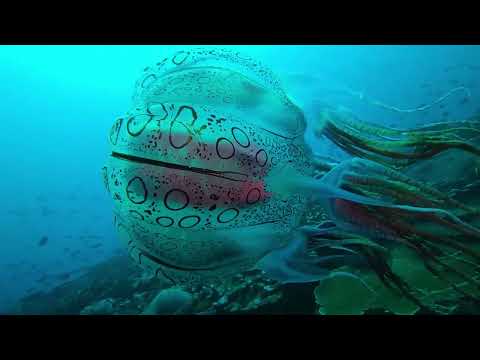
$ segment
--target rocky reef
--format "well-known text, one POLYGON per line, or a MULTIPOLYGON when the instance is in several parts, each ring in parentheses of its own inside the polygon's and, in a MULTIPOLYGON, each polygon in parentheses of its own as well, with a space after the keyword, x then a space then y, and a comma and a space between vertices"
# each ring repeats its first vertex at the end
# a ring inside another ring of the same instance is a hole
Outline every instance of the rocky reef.
POLYGON ((314 314, 316 307, 313 292, 314 284, 306 284, 281 286, 265 278, 258 272, 251 272, 236 276, 220 286, 200 286, 188 290, 188 296, 185 291, 172 288, 132 263, 127 256, 116 256, 103 263, 94 267, 80 278, 67 282, 47 293, 36 293, 23 298, 16 307, 14 314, 31 314, 64 315, 69 314, 92 315, 129 315, 152 314, 254 314, 261 313, 266 314, 301 313, 314 314), (176 309, 177 304, 180 309, 176 309))
MULTIPOLYGON (((308 314, 312 315, 353 314, 428 314, 433 313, 417 307, 379 287, 375 287, 376 293, 374 297, 352 279, 334 279, 321 283, 280 285, 263 277, 261 273, 254 272, 238 275, 223 285, 217 287, 203 286, 187 291, 167 286, 158 279, 145 272, 134 264, 125 256, 116 256, 93 268, 80 278, 67 282, 47 293, 36 293, 23 298, 18 304, 14 313, 28 315, 38 314, 55 315, 143 315, 188 314, 204 315, 245 314, 308 314)), ((453 296, 451 291, 449 296, 438 297, 437 309, 449 309, 449 314, 480 314, 480 304, 453 296)), ((370 284, 374 285, 374 278, 367 278, 370 284)))

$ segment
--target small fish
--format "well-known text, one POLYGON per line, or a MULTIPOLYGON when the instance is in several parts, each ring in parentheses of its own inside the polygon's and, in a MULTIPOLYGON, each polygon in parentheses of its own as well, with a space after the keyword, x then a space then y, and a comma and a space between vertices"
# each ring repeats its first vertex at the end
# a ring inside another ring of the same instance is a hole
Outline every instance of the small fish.
POLYGON ((16 209, 12 210, 9 210, 7 213, 10 215, 18 216, 19 217, 24 217, 28 215, 28 210, 24 209, 16 209))
POLYGON ((42 276, 36 280, 36 282, 41 283, 45 283, 48 279, 48 278, 46 274, 42 274, 42 276))
POLYGON ((45 216, 49 216, 55 213, 56 212, 50 209, 46 206, 41 206, 41 215, 47 217, 45 216))
POLYGON ((448 81, 449 83, 450 84, 455 85, 459 84, 459 81, 455 79, 452 79, 448 81))
POLYGON ((58 280, 66 280, 70 278, 71 275, 68 271, 67 273, 63 273, 56 276, 58 280))
POLYGON ((442 113, 443 118, 444 117, 448 117, 449 113, 449 112, 446 111, 442 113))
POLYGON ((44 195, 38 195, 36 198, 37 201, 39 202, 43 202, 43 203, 48 201, 48 197, 44 195))
POLYGON ((38 243, 38 246, 41 247, 46 245, 48 241, 48 237, 46 236, 42 236, 38 243))
POLYGON ((470 102, 470 99, 467 97, 463 98, 459 103, 459 105, 464 105, 470 102))
POLYGON ((103 244, 101 243, 96 243, 92 245, 91 244, 90 248, 94 248, 93 249, 101 247, 103 244))

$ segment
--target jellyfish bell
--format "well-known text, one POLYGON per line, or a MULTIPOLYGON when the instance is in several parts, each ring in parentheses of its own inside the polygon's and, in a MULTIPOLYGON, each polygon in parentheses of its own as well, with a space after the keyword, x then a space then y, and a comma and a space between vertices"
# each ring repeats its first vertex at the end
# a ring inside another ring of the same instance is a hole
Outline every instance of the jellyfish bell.
POLYGON ((237 52, 221 49, 206 50, 202 49, 195 49, 187 52, 180 52, 171 58, 167 58, 156 67, 149 67, 137 83, 133 99, 134 104, 146 105, 145 104, 169 102, 214 107, 217 111, 229 113, 238 113, 252 116, 255 120, 242 120, 248 122, 253 122, 260 127, 265 127, 284 136, 301 138, 306 126, 305 120, 301 109, 291 101, 281 86, 280 81, 270 70, 259 62, 237 52), (173 61, 180 53, 182 57, 181 63, 173 61))
POLYGON ((175 282, 196 278, 225 276, 226 271, 234 274, 243 269, 249 269, 268 252, 287 243, 291 229, 297 226, 304 211, 306 195, 271 192, 272 168, 283 169, 287 164, 297 173, 311 176, 313 172, 308 150, 303 141, 305 122, 302 112, 281 89, 273 75, 259 64, 232 52, 216 50, 214 54, 199 51, 189 51, 182 63, 178 62, 178 54, 172 56, 158 68, 150 68, 137 83, 132 109, 123 117, 116 120, 109 134, 111 153, 104 171, 105 184, 114 201, 116 224, 120 237, 129 249, 130 256, 146 267, 175 282))

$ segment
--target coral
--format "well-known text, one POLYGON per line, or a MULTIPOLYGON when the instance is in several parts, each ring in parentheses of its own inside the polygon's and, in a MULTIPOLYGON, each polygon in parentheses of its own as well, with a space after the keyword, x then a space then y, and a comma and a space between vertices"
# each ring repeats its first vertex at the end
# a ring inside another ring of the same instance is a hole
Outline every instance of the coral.
POLYGON ((104 315, 113 314, 114 312, 114 300, 110 298, 108 299, 104 299, 93 303, 85 307, 80 313, 80 315, 104 315))
POLYGON ((153 300, 147 305, 142 313, 144 315, 173 315, 177 314, 188 313, 192 310, 191 308, 193 300, 192 294, 182 289, 178 288, 168 288, 170 289, 161 290, 153 300))

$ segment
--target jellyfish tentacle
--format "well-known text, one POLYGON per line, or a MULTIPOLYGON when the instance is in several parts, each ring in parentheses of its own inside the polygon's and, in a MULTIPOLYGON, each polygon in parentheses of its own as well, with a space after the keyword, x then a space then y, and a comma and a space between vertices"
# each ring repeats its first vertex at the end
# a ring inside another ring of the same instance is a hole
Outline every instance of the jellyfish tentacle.
POLYGON ((478 136, 480 132, 480 121, 476 120, 442 123, 411 129, 395 129, 377 125, 368 124, 357 119, 351 119, 345 114, 335 114, 321 122, 315 132, 318 137, 325 136, 347 152, 355 156, 376 161, 399 169, 404 168, 422 159, 428 159, 439 153, 451 149, 457 149, 480 156, 480 147, 472 143, 473 138, 478 136))
POLYGON ((373 249, 367 248, 361 248, 360 250, 371 267, 385 287, 394 292, 398 292, 399 296, 403 296, 422 309, 429 309, 419 298, 409 284, 393 272, 391 268, 388 264, 384 255, 373 249))
POLYGON ((347 88, 345 91, 351 95, 357 97, 362 100, 371 105, 380 107, 381 108, 399 113, 412 113, 419 112, 427 110, 449 98, 453 94, 457 92, 464 92, 469 99, 471 96, 471 92, 469 88, 464 86, 458 86, 451 89, 447 92, 432 102, 428 104, 418 106, 414 108, 406 109, 402 109, 382 102, 364 94, 365 93, 357 91, 347 88))
POLYGON ((347 180, 359 183, 363 182, 371 176, 376 176, 372 182, 381 182, 381 186, 376 188, 379 192, 384 189, 389 189, 409 192, 413 195, 417 195, 421 194, 430 196, 430 198, 424 200, 432 200, 436 203, 440 201, 444 201, 446 205, 460 208, 468 212, 479 213, 479 209, 474 209, 459 202, 453 199, 443 192, 414 179, 395 170, 369 160, 363 159, 357 159, 351 163, 352 172, 345 172, 344 176, 347 180))
MULTIPOLYGON (((380 245, 393 242, 410 248, 424 264, 426 269, 439 279, 455 289, 457 280, 465 281, 480 289, 480 284, 471 273, 478 274, 479 267, 466 259, 480 260, 480 254, 465 241, 472 241, 477 244, 480 240, 480 229, 462 220, 458 212, 465 214, 479 214, 478 210, 462 204, 436 189, 386 166, 364 159, 356 158, 340 163, 319 180, 323 183, 317 190, 325 192, 318 195, 317 200, 324 197, 323 202, 328 213, 339 229, 354 233, 359 236, 365 236, 380 245), (465 259, 466 269, 460 271, 449 265, 439 258, 454 251, 459 252, 465 259)), ((389 282, 413 301, 412 290, 408 290, 402 282, 393 280, 389 282)), ((475 299, 474 294, 459 289, 458 293, 475 299)), ((354 247, 355 244, 339 241, 337 244, 343 247, 354 247)), ((323 247, 334 246, 336 240, 326 241, 323 247)), ((384 266, 375 270, 380 273, 388 273, 384 266)), ((371 253, 373 248, 365 246, 363 252, 371 253)))
POLYGON ((433 256, 427 252, 423 248, 420 255, 424 261, 424 266, 435 276, 446 283, 450 286, 457 292, 464 296, 476 301, 480 300, 480 298, 470 294, 466 292, 461 289, 454 283, 445 276, 441 274, 439 270, 433 267, 433 262, 443 267, 450 274, 454 274, 458 276, 467 282, 472 283, 480 289, 480 284, 477 280, 472 277, 468 277, 467 275, 463 274, 452 267, 447 265, 440 261, 437 257, 433 256))
POLYGON ((341 254, 329 255, 318 257, 308 257, 307 252, 307 236, 301 232, 296 231, 291 242, 282 248, 270 252, 263 257, 257 264, 257 268, 261 270, 270 278, 282 283, 288 283, 315 282, 327 278, 332 272, 327 268, 323 264, 333 260, 340 260, 344 261, 349 255, 341 254))

